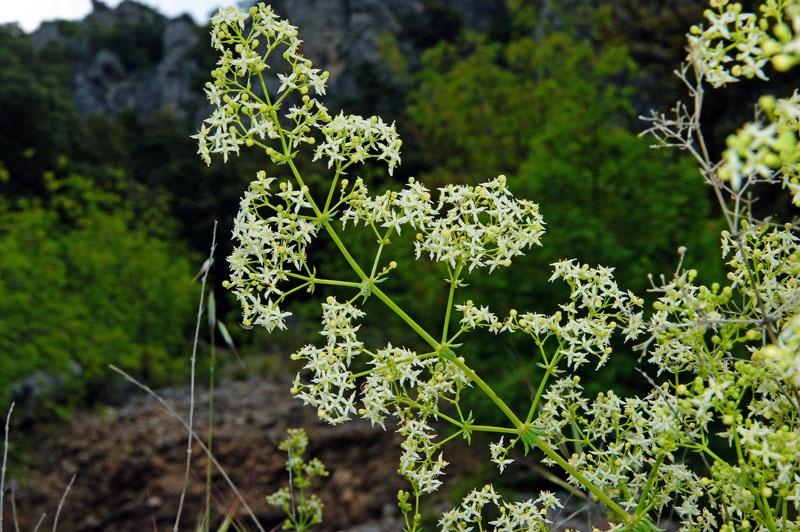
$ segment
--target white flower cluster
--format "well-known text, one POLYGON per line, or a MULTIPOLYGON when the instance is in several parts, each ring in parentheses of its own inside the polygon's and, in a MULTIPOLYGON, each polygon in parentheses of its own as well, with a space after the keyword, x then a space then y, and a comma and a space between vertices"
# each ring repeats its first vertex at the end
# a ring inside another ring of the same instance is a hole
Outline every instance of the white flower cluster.
POLYGON ((354 320, 364 316, 363 312, 348 302, 339 303, 332 295, 322 304, 323 314, 323 329, 320 334, 327 338, 326 347, 320 348, 308 344, 292 355, 291 359, 307 361, 303 368, 312 372, 310 383, 303 383, 299 372, 296 378, 291 392, 306 404, 316 408, 320 418, 332 424, 338 424, 350 419, 350 414, 356 414, 355 402, 357 393, 354 376, 350 370, 350 365, 353 358, 362 352, 363 344, 357 340, 356 334, 361 325, 353 325, 354 320))
POLYGON ((766 123, 758 122, 747 123, 735 134, 730 135, 726 140, 727 145, 718 174, 721 179, 730 181, 734 191, 757 181, 771 182, 780 171, 784 176, 783 180, 795 197, 795 203, 800 202, 800 188, 797 177, 798 171, 797 132, 800 127, 800 93, 796 91, 789 99, 777 99, 771 96, 764 96, 759 99, 759 105, 768 120, 766 123))
MULTIPOLYGON (((574 444, 577 449, 567 460, 587 480, 615 499, 626 511, 634 511, 641 502, 655 513, 668 509, 674 510, 681 518, 682 530, 703 530, 701 523, 715 523, 714 515, 701 508, 701 499, 708 494, 707 484, 673 454, 676 440, 689 444, 701 432, 696 427, 698 421, 688 414, 685 418, 676 418, 676 400, 664 386, 643 397, 622 398, 610 390, 589 400, 582 394, 579 377, 564 377, 556 381, 546 392, 537 423, 547 431, 545 438, 552 447, 574 444), (648 491, 648 483, 659 486, 656 492, 648 491)), ((568 481, 580 487, 583 482, 570 474, 568 481)), ((553 459, 545 458, 542 463, 555 466, 553 459)), ((711 416, 706 416, 704 428, 711 416)))
POLYGON ((694 64, 700 74, 715 88, 738 81, 740 77, 768 79, 762 68, 770 61, 776 70, 785 71, 800 61, 800 7, 793 1, 768 0, 760 7, 761 15, 742 11, 742 4, 725 0, 710 0, 711 9, 703 11, 709 26, 697 25, 692 27, 687 37, 689 42, 689 62, 694 64), (778 21, 773 27, 773 36, 769 31, 773 20, 778 21), (783 18, 789 19, 790 24, 784 23, 783 18))
POLYGON ((732 257, 728 263, 730 270, 727 276, 731 282, 730 289, 741 291, 750 301, 760 301, 761 311, 775 318, 780 326, 779 317, 793 315, 800 310, 800 280, 797 275, 800 271, 800 241, 791 223, 781 227, 771 227, 767 224, 752 224, 743 220, 738 237, 739 245, 728 231, 723 232, 723 259, 727 256, 729 250, 733 250, 732 257), (750 275, 754 271, 758 275, 750 275))
POLYGON ((513 446, 513 443, 509 446, 504 445, 504 437, 500 437, 502 438, 497 442, 490 444, 490 449, 491 461, 497 464, 501 473, 504 472, 506 466, 514 462, 514 460, 507 457, 510 450, 513 446))
POLYGON ((398 421, 398 430, 404 437, 399 472, 410 481, 418 493, 434 492, 442 483, 438 478, 447 464, 439 450, 440 444, 435 442, 435 435, 427 420, 431 416, 435 417, 440 399, 447 398, 451 401, 464 387, 469 385, 469 378, 451 362, 432 353, 422 357, 410 350, 389 346, 374 353, 368 363, 372 367, 362 387, 363 408, 358 411, 362 417, 385 428, 385 416, 391 413, 398 421))
POLYGON ((230 153, 238 154, 240 147, 258 145, 277 163, 283 163, 295 155, 267 145, 267 141, 283 139, 287 150, 293 150, 302 144, 316 144, 312 131, 321 130, 326 140, 316 148, 314 161, 326 156, 329 169, 333 164, 340 171, 351 164, 373 158, 385 161, 391 174, 400 161, 401 142, 393 124, 387 125, 378 117, 365 118, 341 113, 332 119, 323 104, 308 95, 311 89, 317 95, 324 95, 329 74, 316 69, 299 51, 300 43, 296 27, 279 18, 270 7, 260 3, 245 14, 232 6, 220 11, 212 18, 212 46, 221 53, 216 68, 212 73, 214 81, 206 84, 205 94, 215 109, 194 137, 198 140, 198 154, 209 165, 213 153, 221 153, 226 162, 230 153), (266 59, 280 46, 286 49, 281 53, 289 71, 276 73, 280 85, 277 90, 278 98, 273 103, 267 93, 263 73, 269 66, 266 59), (302 96, 302 104, 292 106, 280 119, 278 112, 287 95, 295 91, 302 96))
POLYGON ((459 263, 466 264, 470 271, 477 267, 489 266, 489 272, 500 266, 508 267, 513 257, 523 255, 523 249, 542 244, 540 240, 544 233, 544 222, 536 204, 527 200, 514 198, 506 185, 506 178, 502 175, 477 186, 449 185, 440 189, 440 198, 435 211, 441 215, 420 228, 415 245, 416 257, 427 253, 431 259, 447 263, 453 268, 459 263))
MULTIPOLYGON (((772 366, 772 360, 780 360, 780 356, 768 347, 754 353, 752 361, 740 360, 733 365, 728 361, 719 361, 714 376, 703 378, 698 376, 692 381, 674 386, 672 396, 665 385, 661 393, 661 403, 668 408, 652 406, 651 412, 661 411, 662 423, 651 423, 652 427, 665 429, 652 435, 664 450, 684 448, 693 449, 707 445, 709 423, 714 417, 726 427, 719 435, 740 453, 740 460, 730 463, 715 457, 711 470, 711 478, 701 478, 698 493, 709 499, 709 506, 721 505, 726 513, 742 519, 753 516, 757 498, 763 505, 775 497, 792 502, 795 510, 800 509, 797 469, 800 465, 800 431, 796 426, 797 407, 786 392, 792 388, 789 382, 776 383, 776 368, 791 368, 792 361, 785 365, 772 366), (737 404, 745 394, 753 394, 746 409, 737 404), (675 430, 676 419, 684 430, 675 430)), ((800 523, 787 521, 788 530, 794 530, 800 523)))
POLYGON ((464 315, 460 321, 463 330, 468 330, 480 327, 487 327, 493 332, 497 333, 505 330, 506 324, 500 323, 498 317, 489 310, 488 306, 475 306, 472 300, 467 300, 464 304, 455 304, 455 309, 464 315))
POLYGON ((419 418, 408 414, 398 430, 405 438, 401 445, 402 451, 398 472, 411 482, 415 493, 431 493, 437 490, 443 483, 438 477, 444 475, 444 467, 448 465, 439 449, 441 444, 434 442, 436 436, 424 417, 419 418), (434 456, 439 451, 438 457, 434 456))
POLYGON ((371 157, 387 162, 389 175, 393 175, 393 170, 400 162, 400 150, 402 143, 396 131, 394 123, 390 125, 383 122, 380 117, 374 116, 367 119, 357 115, 345 115, 341 113, 320 129, 325 136, 324 143, 319 144, 315 152, 314 161, 324 157, 328 159, 328 168, 335 165, 339 170, 350 163, 363 162, 371 157))
POLYGON ((429 190, 419 182, 411 178, 405 188, 400 191, 390 191, 378 196, 370 196, 368 189, 361 178, 357 178, 349 193, 345 188, 350 184, 346 179, 342 183, 342 202, 348 206, 339 217, 345 227, 350 220, 356 223, 363 221, 365 225, 369 225, 390 228, 400 235, 402 231, 402 226, 408 224, 414 229, 418 229, 432 222, 438 211, 433 206, 429 190))
MULTIPOLYGON (((688 466, 684 464, 683 503, 679 507, 685 530, 702 529, 700 525, 717 522, 709 511, 718 508, 718 516, 727 523, 736 518, 745 529, 753 518, 782 501, 800 510, 800 457, 797 392, 800 381, 796 316, 800 308, 798 239, 792 226, 778 227, 763 223, 743 222, 736 236, 723 231, 722 245, 723 257, 728 257, 730 287, 694 285, 695 271, 677 271, 673 279, 654 289, 663 294, 655 304, 656 311, 648 326, 654 336, 645 344, 658 371, 674 375, 653 393, 644 405, 625 405, 625 412, 643 412, 633 425, 641 424, 656 445, 650 460, 660 452, 673 461, 678 450, 690 449, 712 457, 709 477, 687 477, 688 466), (710 450, 712 421, 724 426, 716 443, 736 449, 739 459, 728 463, 710 450), (762 347, 769 328, 784 327, 775 343, 762 347), (750 360, 741 357, 741 343, 751 354, 750 360)), ((787 531, 798 527, 797 520, 785 519, 783 525, 787 531)), ((623 439, 630 442, 640 441, 628 432, 623 439)), ((759 517, 756 530, 769 529, 759 517)))
MULTIPOLYGON (((761 15, 743 12, 741 4, 722 0, 711 0, 711 8, 704 12, 710 27, 693 26, 689 35, 689 61, 696 69, 699 83, 705 78, 714 88, 739 80, 740 76, 768 79, 762 69, 769 60, 777 71, 786 71, 800 62, 800 3, 793 1, 768 0, 760 7, 761 15)), ((771 182, 781 176, 793 195, 795 203, 800 205, 800 171, 798 167, 797 138, 800 99, 796 93, 789 99, 777 99, 772 96, 763 96, 758 102, 767 119, 745 124, 736 134, 730 135, 717 174, 721 180, 730 182, 734 193, 760 181, 771 182)), ((657 136, 672 129, 662 127, 657 136)), ((691 134, 685 145, 692 144, 691 134)), ((675 132, 676 139, 683 136, 675 132)), ((672 125, 682 126, 679 121, 672 125)), ((667 125, 661 117, 662 126, 667 125)))
POLYGON ((759 18, 756 14, 743 12, 740 4, 723 1, 712 1, 712 6, 716 5, 716 10, 706 9, 704 15, 710 25, 706 28, 699 26, 693 26, 689 35, 689 59, 710 83, 715 87, 738 81, 740 76, 768 79, 762 69, 770 59, 760 46, 768 34, 759 25, 759 18), (735 59, 736 63, 730 66, 735 59))
POLYGON ((331 120, 324 105, 307 95, 311 88, 319 95, 324 94, 328 73, 312 68, 312 63, 300 54, 296 27, 279 18, 270 7, 260 3, 245 14, 232 7, 221 10, 212 18, 211 43, 220 54, 216 69, 212 72, 213 82, 207 83, 205 91, 208 99, 215 109, 194 137, 198 140, 198 154, 209 165, 211 153, 221 153, 225 162, 230 153, 238 154, 240 146, 259 144, 277 162, 284 162, 280 153, 260 142, 288 137, 288 146, 293 149, 301 143, 313 144, 315 140, 310 134, 311 130, 331 120), (288 74, 278 73, 280 98, 273 104, 265 92, 264 70, 268 69, 267 58, 280 45, 286 48, 282 55, 290 70, 288 74), (284 117, 294 124, 285 128, 280 124, 277 112, 283 99, 293 90, 303 95, 302 105, 292 107, 284 117))
POLYGON ((656 365, 659 372, 677 373, 699 367, 706 371, 713 371, 720 358, 726 356, 735 343, 761 338, 763 331, 755 328, 738 337, 737 330, 760 324, 763 319, 761 315, 769 316, 769 320, 780 326, 786 316, 791 316, 800 311, 800 280, 796 277, 800 269, 800 241, 790 223, 783 228, 743 221, 739 232, 734 236, 728 231, 722 231, 722 257, 728 259, 730 286, 721 287, 717 282, 708 287, 695 285, 693 281, 698 273, 694 270, 678 271, 673 280, 653 289, 662 294, 654 305, 655 311, 648 328, 653 332, 653 346, 648 342, 649 361, 656 365), (737 294, 749 301, 745 313, 737 307, 730 308, 737 294), (709 349, 707 333, 711 333, 713 357, 703 355, 709 349))
POLYGON ((788 321, 778 339, 778 343, 766 346, 761 350, 760 357, 769 371, 786 386, 800 392, 800 315, 796 315, 788 321))
POLYGON ((305 197, 305 190, 294 188, 290 182, 281 182, 278 193, 269 192, 275 178, 267 178, 265 172, 260 171, 240 202, 240 208, 234 223, 233 238, 237 243, 228 259, 231 270, 230 280, 223 284, 232 289, 242 307, 244 326, 261 325, 271 332, 274 328, 285 329, 284 319, 291 314, 283 311, 278 307, 286 294, 278 285, 290 278, 289 264, 299 271, 306 263, 306 245, 317 235, 317 226, 301 213, 311 208, 305 197))
MULTIPOLYGON (((469 383, 469 379, 453 364, 445 359, 430 355, 422 357, 415 352, 402 348, 396 348, 389 344, 386 348, 378 350, 367 363, 374 368, 366 378, 362 391, 363 408, 359 413, 373 424, 377 424, 385 429, 385 416, 390 413, 389 408, 393 405, 400 405, 412 398, 412 391, 416 391, 415 406, 423 411, 434 412, 440 398, 454 396, 469 383)), ((392 413, 402 418, 402 412, 398 409, 392 413)))
POLYGON ((353 191, 343 198, 349 207, 340 218, 345 223, 350 220, 394 228, 399 233, 403 224, 409 224, 418 231, 415 244, 415 251, 417 258, 426 253, 433 260, 447 263, 452 269, 462 264, 470 270, 488 266, 490 272, 496 268, 510 266, 512 258, 524 254, 523 249, 542 244, 540 240, 544 232, 544 222, 536 204, 527 200, 514 198, 506 185, 506 177, 502 175, 477 186, 451 185, 441 188, 438 203, 434 203, 428 190, 412 178, 405 189, 399 192, 389 192, 374 198, 369 197, 364 182, 357 181, 353 191))
POLYGON ((421 359, 415 352, 400 348, 394 348, 390 343, 386 348, 378 350, 368 363, 375 369, 366 377, 366 381, 362 388, 362 394, 363 410, 359 412, 363 417, 385 429, 385 416, 391 413, 389 408, 398 402, 398 395, 394 392, 397 387, 402 391, 415 388, 421 384, 420 377, 429 360, 421 359))
POLYGON ((293 395, 317 409, 320 418, 331 424, 338 424, 350 419, 354 413, 385 429, 386 416, 392 414, 397 420, 398 430, 404 437, 399 472, 411 482, 416 493, 434 492, 442 484, 439 479, 447 463, 439 449, 441 445, 435 441, 436 435, 426 420, 431 416, 436 417, 439 399, 455 397, 469 383, 469 379, 451 362, 432 353, 425 356, 418 356, 415 352, 389 345, 373 354, 366 351, 356 336, 359 326, 353 322, 364 314, 350 303, 339 303, 331 295, 323 305, 323 329, 320 334, 327 338, 327 344, 322 349, 308 344, 292 355, 292 359, 306 361, 303 369, 310 372, 307 384, 302 374, 297 374, 292 390, 293 395), (356 356, 365 352, 371 357, 366 364, 372 367, 361 387, 363 407, 356 411, 355 404, 357 397, 356 377, 351 370, 351 363, 356 356))
POLYGON ((556 356, 560 359, 566 355, 568 368, 578 368, 587 362, 590 355, 596 358, 598 368, 606 363, 612 351, 610 345, 613 330, 621 326, 626 339, 634 339, 643 331, 642 312, 634 309, 644 302, 630 292, 620 291, 613 277, 613 269, 600 266, 592 268, 585 264, 580 264, 573 260, 565 260, 554 263, 554 273, 550 281, 560 278, 568 283, 571 290, 569 303, 560 305, 562 310, 551 316, 535 313, 519 314, 515 309, 502 321, 485 306, 476 307, 471 300, 454 307, 464 314, 460 322, 463 331, 483 326, 496 333, 522 331, 534 338, 539 345, 543 345, 546 340, 552 337, 558 341, 556 356), (581 310, 585 310, 586 316, 579 316, 581 310))
POLYGON ((664 372, 676 374, 693 368, 706 362, 698 357, 705 349, 705 335, 708 330, 717 333, 722 326, 725 314, 722 306, 729 302, 733 293, 730 287, 724 287, 721 291, 719 284, 715 283, 710 289, 704 286, 697 286, 692 283, 698 273, 694 270, 677 272, 673 280, 655 289, 663 294, 654 304, 655 312, 652 314, 648 328, 654 333, 655 344, 649 347, 649 361, 657 366, 659 375, 664 372))
POLYGON ((474 529, 476 524, 478 530, 493 530, 497 532, 525 532, 533 530, 548 530, 547 525, 551 523, 547 518, 547 511, 551 508, 555 509, 563 506, 561 502, 551 493, 543 491, 536 500, 528 500, 510 503, 502 501, 491 485, 487 485, 479 490, 474 490, 464 497, 460 506, 443 514, 439 522, 442 532, 465 532, 474 529), (484 508, 490 503, 499 510, 500 516, 488 524, 494 528, 490 529, 483 527, 483 516, 484 508))

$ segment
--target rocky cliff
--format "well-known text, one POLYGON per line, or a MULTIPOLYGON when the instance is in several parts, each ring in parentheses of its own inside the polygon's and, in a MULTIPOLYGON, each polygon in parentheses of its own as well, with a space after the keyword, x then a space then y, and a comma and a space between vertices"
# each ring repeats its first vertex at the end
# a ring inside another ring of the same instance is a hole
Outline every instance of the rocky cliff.
MULTIPOLYGON (((184 118, 192 117, 202 102, 201 86, 214 61, 206 41, 207 30, 198 26, 187 16, 169 18, 137 2, 126 0, 113 9, 98 0, 93 0, 93 11, 76 24, 57 21, 44 23, 31 37, 38 47, 55 40, 63 46, 72 65, 71 90, 80 114, 100 113, 109 114, 132 108, 145 115, 164 107, 184 118)), ((428 0, 278 0, 272 4, 278 12, 300 28, 305 54, 318 66, 330 72, 329 100, 359 98, 363 86, 370 83, 370 76, 385 77, 389 75, 380 48, 381 40, 389 37, 407 57, 443 38, 451 38, 463 27, 485 30, 491 23, 505 14, 505 0, 432 1, 428 0)))

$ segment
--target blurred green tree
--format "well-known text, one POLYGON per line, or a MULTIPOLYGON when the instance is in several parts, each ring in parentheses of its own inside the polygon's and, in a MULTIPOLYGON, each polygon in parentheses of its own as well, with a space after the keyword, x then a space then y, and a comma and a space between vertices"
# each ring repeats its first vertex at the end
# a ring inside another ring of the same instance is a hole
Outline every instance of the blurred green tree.
POLYGON ((198 296, 188 252, 177 241, 132 226, 132 213, 119 196, 98 190, 88 179, 73 174, 62 180, 50 176, 48 182, 51 195, 46 199, 24 199, 12 206, 7 200, 0 204, 0 248, 4 260, 0 261, 0 356, 0 403, 7 404, 15 392, 23 401, 25 393, 34 395, 32 406, 37 412, 66 412, 75 406, 106 397, 109 391, 108 364, 113 363, 155 384, 172 382, 185 373, 185 356, 191 345, 192 308, 198 296), (21 388, 20 381, 38 374, 48 386, 27 391, 21 388))
MULTIPOLYGON (((720 275, 720 262, 713 254, 719 228, 712 204, 691 161, 674 153, 654 151, 637 134, 641 127, 630 104, 639 68, 621 44, 594 45, 562 32, 540 38, 522 37, 503 43, 491 42, 481 35, 467 34, 455 44, 442 42, 425 54, 416 89, 410 96, 408 115, 430 167, 419 179, 434 187, 449 182, 476 184, 502 172, 508 175, 511 190, 540 204, 547 226, 542 249, 536 249, 501 273, 482 280, 480 289, 469 287, 462 296, 490 306, 501 316, 512 307, 522 311, 553 312, 566 296, 565 287, 547 283, 552 261, 574 257, 583 262, 615 267, 622 286, 642 295, 650 285, 646 274, 668 272, 678 264, 677 247, 687 245, 693 265, 710 278, 720 275)), ((525 381, 534 382, 538 368, 527 362, 526 345, 499 344, 489 334, 472 348, 489 374, 502 374, 506 391, 524 391, 517 398, 524 401, 525 381)), ((416 277, 415 284, 439 283, 441 275, 416 277)), ((608 375, 599 379, 600 388, 609 387, 620 375, 608 375)), ((625 364, 613 364, 617 371, 626 372, 625 364)))

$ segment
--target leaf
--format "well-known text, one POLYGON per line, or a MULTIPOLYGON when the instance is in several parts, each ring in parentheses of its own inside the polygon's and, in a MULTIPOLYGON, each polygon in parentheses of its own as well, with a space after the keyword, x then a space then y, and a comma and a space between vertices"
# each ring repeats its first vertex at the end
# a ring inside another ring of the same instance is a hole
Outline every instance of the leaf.
POLYGON ((211 332, 213 335, 213 326, 216 321, 216 306, 214 292, 213 290, 209 293, 208 306, 207 304, 208 316, 208 321, 211 332))
POLYGON ((203 275, 207 273, 210 268, 213 264, 214 260, 213 258, 207 258, 204 262, 195 276, 192 280, 193 282, 200 278, 203 275))
POLYGON ((217 327, 226 344, 230 347, 234 354, 237 358, 239 357, 233 341, 226 327, 222 321, 217 321, 217 327))

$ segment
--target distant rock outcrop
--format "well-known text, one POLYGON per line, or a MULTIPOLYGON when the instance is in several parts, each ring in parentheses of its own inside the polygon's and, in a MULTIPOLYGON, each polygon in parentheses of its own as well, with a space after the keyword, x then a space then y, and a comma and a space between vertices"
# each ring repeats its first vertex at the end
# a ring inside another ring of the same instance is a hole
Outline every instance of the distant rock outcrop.
POLYGON ((46 22, 31 36, 35 45, 42 45, 51 40, 57 40, 67 49, 73 68, 71 83, 73 98, 80 114, 93 113, 114 114, 122 110, 132 108, 145 115, 162 108, 167 108, 184 118, 189 110, 197 107, 198 93, 191 85, 192 78, 199 74, 200 64, 190 56, 199 39, 196 24, 187 16, 169 19, 148 7, 129 0, 125 0, 113 9, 99 1, 93 0, 93 11, 68 32, 62 22, 46 22))
MULTIPOLYGON (((187 15, 171 19, 146 6, 130 0, 125 0, 113 9, 98 0, 93 0, 91 13, 78 23, 46 22, 30 36, 37 47, 55 39, 66 48, 73 67, 71 87, 78 110, 83 115, 93 113, 113 114, 131 107, 144 115, 166 107, 182 118, 191 118, 202 105, 201 81, 203 73, 211 69, 214 64, 202 64, 204 55, 198 52, 204 32, 187 15)), ((304 54, 319 67, 330 71, 329 99, 345 98, 356 99, 370 76, 387 77, 391 75, 381 56, 380 41, 382 35, 391 35, 404 55, 411 55, 443 38, 453 37, 463 27, 485 30, 506 9, 504 0, 431 1, 427 0, 278 0, 272 3, 276 11, 300 28, 304 54)))

